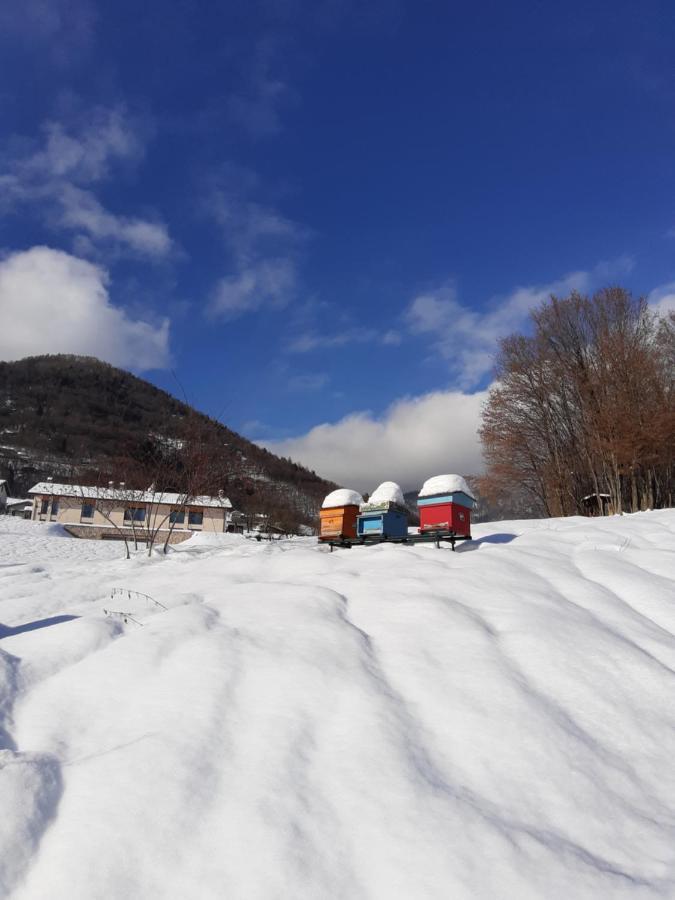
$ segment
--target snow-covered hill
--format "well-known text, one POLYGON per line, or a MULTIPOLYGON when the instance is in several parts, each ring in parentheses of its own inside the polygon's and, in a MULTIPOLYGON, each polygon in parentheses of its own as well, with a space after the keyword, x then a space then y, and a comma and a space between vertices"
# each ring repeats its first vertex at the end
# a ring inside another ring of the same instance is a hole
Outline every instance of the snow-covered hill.
POLYGON ((457 550, 386 546, 331 553, 304 539, 265 545, 236 536, 193 538, 164 557, 123 559, 119 544, 67 539, 56 528, 5 518, 0 520, 0 895, 19 900, 110 900, 122 898, 422 900, 675 897, 675 510, 600 520, 568 519, 478 525, 478 540, 457 550), (138 592, 110 595, 114 587, 138 592))

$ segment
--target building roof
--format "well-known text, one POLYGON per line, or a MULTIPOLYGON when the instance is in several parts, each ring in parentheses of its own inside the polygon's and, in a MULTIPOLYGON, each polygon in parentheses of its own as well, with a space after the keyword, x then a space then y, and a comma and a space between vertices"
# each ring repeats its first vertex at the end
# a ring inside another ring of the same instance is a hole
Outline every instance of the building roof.
POLYGON ((7 507, 14 506, 22 506, 20 505, 28 506, 32 506, 33 502, 30 498, 26 499, 7 497, 6 503, 7 507))
POLYGON ((28 493, 32 494, 72 497, 83 499, 106 500, 117 500, 125 503, 138 502, 196 507, 219 508, 232 509, 232 504, 227 497, 215 497, 204 495, 190 497, 186 504, 185 499, 185 494, 179 493, 145 491, 128 488, 87 486, 67 484, 59 484, 51 482, 40 482, 33 486, 28 493))

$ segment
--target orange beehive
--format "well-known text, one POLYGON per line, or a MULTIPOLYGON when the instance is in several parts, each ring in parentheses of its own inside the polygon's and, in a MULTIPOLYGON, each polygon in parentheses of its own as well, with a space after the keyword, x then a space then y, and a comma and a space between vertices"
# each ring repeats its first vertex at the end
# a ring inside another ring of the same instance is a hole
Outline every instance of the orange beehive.
POLYGON ((343 507, 329 508, 320 510, 320 540, 331 540, 338 539, 342 537, 356 537, 356 523, 359 512, 359 507, 355 505, 348 505, 343 507))
POLYGON ((361 497, 357 492, 345 489, 339 489, 326 496, 320 511, 320 519, 319 540, 327 541, 345 538, 355 538, 357 533, 356 526, 360 505, 363 501, 361 497))

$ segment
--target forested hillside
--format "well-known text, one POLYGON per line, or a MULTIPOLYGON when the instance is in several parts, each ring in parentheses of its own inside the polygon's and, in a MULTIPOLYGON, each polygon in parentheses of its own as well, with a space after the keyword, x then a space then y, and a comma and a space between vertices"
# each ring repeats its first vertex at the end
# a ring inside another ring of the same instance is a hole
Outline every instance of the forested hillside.
POLYGON ((210 443, 217 447, 219 470, 227 472, 225 489, 237 508, 264 511, 272 507, 295 514, 300 521, 311 519, 325 494, 334 487, 306 468, 270 453, 144 380, 93 358, 62 355, 30 357, 16 362, 0 362, 0 477, 8 478, 12 494, 23 495, 33 482, 50 475, 66 478, 91 469, 103 470, 122 454, 153 442, 182 441, 187 431, 197 429, 209 435, 210 443))

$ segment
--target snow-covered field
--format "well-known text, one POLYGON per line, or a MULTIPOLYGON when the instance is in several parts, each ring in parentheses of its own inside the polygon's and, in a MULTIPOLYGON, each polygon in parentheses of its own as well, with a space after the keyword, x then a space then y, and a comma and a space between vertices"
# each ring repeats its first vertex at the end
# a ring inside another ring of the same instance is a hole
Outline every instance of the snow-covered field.
POLYGON ((326 898, 423 900, 675 897, 675 509, 602 520, 568 519, 475 526, 476 542, 457 548, 381 546, 329 553, 307 538, 265 545, 236 536, 195 537, 164 557, 123 559, 120 544, 66 538, 56 527, 0 518, 0 896, 21 900, 176 898, 183 900, 322 900, 326 898), (169 608, 163 609, 139 594, 110 596, 113 587, 142 592, 169 608), (104 608, 130 612, 127 622, 104 615, 104 608))

